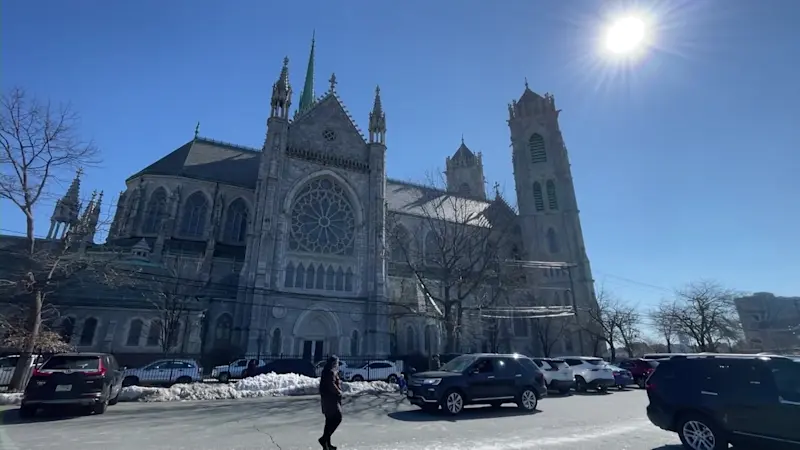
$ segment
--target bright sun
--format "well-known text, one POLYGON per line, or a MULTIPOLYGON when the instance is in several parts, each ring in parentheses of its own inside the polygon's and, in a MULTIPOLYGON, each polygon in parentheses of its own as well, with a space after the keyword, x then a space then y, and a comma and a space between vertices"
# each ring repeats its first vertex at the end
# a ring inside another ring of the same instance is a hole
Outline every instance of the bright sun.
POLYGON ((612 24, 608 30, 605 41, 606 48, 610 51, 617 54, 629 54, 634 52, 642 46, 645 36, 645 25, 643 21, 634 17, 627 17, 618 20, 612 24))

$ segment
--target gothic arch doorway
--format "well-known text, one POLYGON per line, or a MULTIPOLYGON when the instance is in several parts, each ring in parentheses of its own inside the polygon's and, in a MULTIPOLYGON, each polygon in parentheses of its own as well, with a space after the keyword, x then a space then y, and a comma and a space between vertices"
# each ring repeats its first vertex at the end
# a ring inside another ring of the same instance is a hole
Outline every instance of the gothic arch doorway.
POLYGON ((302 313, 298 318, 294 328, 293 335, 295 342, 295 347, 304 359, 316 362, 321 360, 327 355, 338 352, 341 333, 341 324, 334 313, 324 308, 314 308, 302 313))

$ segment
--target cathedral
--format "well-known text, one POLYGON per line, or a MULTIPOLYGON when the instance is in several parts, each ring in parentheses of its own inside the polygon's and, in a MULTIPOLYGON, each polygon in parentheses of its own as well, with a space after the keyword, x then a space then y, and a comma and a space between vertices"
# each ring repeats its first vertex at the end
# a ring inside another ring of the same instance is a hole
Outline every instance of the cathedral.
MULTIPOLYGON (((423 317, 392 317, 392 308, 399 301, 418 301, 419 294, 398 293, 407 276, 391 251, 385 251, 389 214, 402 216, 403 225, 418 224, 408 238, 420 248, 426 244, 421 218, 427 204, 449 197, 459 198, 476 211, 502 208, 515 223, 516 248, 523 260, 563 263, 572 269, 545 268, 536 282, 543 286, 540 304, 585 307, 595 304, 592 275, 583 239, 567 151, 560 130, 554 96, 534 93, 526 84, 520 97, 509 104, 507 121, 511 139, 517 208, 512 210, 498 192, 487 196, 481 154, 471 151, 463 141, 446 161, 446 187, 440 189, 387 178, 386 155, 392 145, 379 87, 363 134, 336 91, 335 75, 323 95, 315 95, 313 42, 300 97, 295 97, 287 57, 273 85, 264 147, 250 148, 203 137, 196 131, 193 139, 126 179, 105 246, 125 249, 133 263, 162 268, 159 276, 201 281, 195 295, 201 302, 183 320, 183 331, 175 342, 183 352, 198 353, 233 345, 249 354, 319 357, 328 353, 351 356, 443 352, 441 332, 434 320, 423 317)), ((139 304, 124 305, 120 300, 106 299, 119 309, 84 304, 64 311, 80 349, 101 349, 127 353, 160 353, 153 322, 161 320, 139 304)), ((97 222, 94 210, 77 217, 78 179, 58 205, 48 238, 58 239, 60 222, 91 237, 97 222)), ((509 351, 542 353, 534 334, 535 320, 523 319, 508 327, 509 351)), ((577 326, 570 326, 553 350, 557 354, 589 353, 588 339, 577 326)), ((463 341, 461 351, 485 350, 481 342, 463 341)), ((100 196, 93 198, 90 208, 99 208, 100 196)))

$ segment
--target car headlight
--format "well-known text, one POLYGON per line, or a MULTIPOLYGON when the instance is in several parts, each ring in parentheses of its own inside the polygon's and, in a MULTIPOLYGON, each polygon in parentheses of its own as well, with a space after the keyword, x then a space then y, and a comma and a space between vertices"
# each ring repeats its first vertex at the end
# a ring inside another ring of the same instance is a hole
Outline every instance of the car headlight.
POLYGON ((441 380, 441 378, 430 378, 432 379, 427 379, 423 380, 423 384, 426 385, 436 385, 440 384, 441 380))

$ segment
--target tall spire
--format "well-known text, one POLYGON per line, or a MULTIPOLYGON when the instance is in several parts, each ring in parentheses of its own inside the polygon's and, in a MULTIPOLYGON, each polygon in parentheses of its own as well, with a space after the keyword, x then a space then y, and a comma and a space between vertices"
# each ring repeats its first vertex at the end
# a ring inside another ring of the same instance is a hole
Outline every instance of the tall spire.
POLYGON ((289 60, 286 56, 283 61, 283 65, 278 79, 273 85, 273 89, 271 101, 271 109, 270 118, 277 118, 288 119, 288 113, 291 103, 292 90, 289 81, 288 68, 289 60))
POLYGON ((301 96, 298 111, 302 112, 310 108, 315 103, 314 82, 315 52, 315 30, 312 35, 311 48, 304 86, 301 96))
POLYGON ((377 85, 375 92, 375 98, 372 112, 369 115, 369 143, 376 143, 385 144, 385 137, 386 129, 385 114, 382 108, 382 104, 380 94, 380 87, 377 85))

